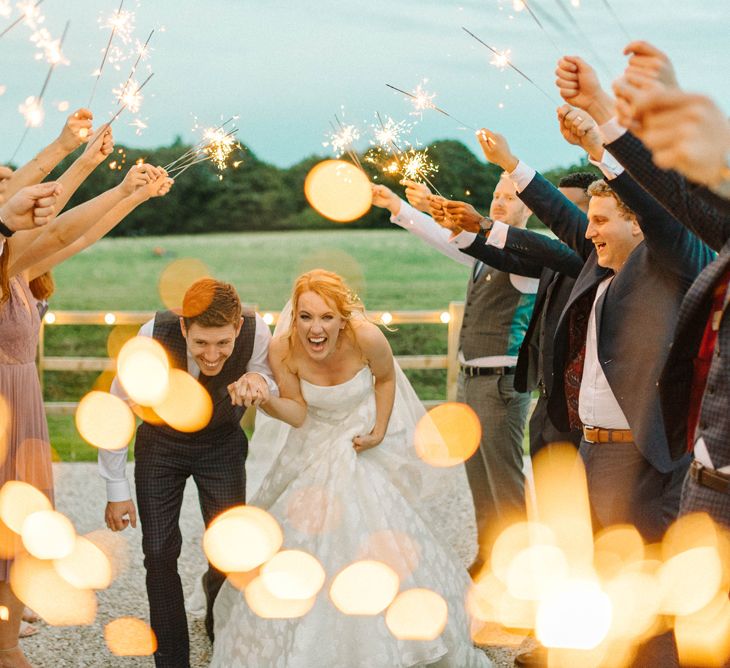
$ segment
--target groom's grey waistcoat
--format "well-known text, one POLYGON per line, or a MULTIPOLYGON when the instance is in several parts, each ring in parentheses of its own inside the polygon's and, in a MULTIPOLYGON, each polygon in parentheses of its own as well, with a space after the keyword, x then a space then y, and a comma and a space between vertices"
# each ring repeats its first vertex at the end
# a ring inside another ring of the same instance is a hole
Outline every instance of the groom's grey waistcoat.
POLYGON ((459 342, 460 347, 466 360, 488 356, 517 356, 529 324, 535 301, 535 294, 526 294, 521 292, 512 284, 509 273, 497 270, 488 265, 484 265, 478 277, 469 281, 459 342))
MULTIPOLYGON (((239 379, 245 372, 253 350, 255 335, 256 321, 254 312, 243 312, 244 321, 236 340, 232 354, 225 362, 221 371, 215 376, 207 376, 200 374, 199 381, 211 397, 213 404, 213 411, 211 419, 207 426, 198 431, 189 433, 181 432, 164 425, 154 425, 144 421, 137 430, 137 443, 141 441, 149 443, 161 440, 179 442, 213 442, 233 432, 238 438, 242 432, 240 424, 245 408, 232 405, 227 389, 228 385, 239 379)), ((187 346, 180 329, 179 316, 169 311, 157 313, 155 317, 153 336, 165 349, 168 354, 171 367, 187 371, 187 346)))

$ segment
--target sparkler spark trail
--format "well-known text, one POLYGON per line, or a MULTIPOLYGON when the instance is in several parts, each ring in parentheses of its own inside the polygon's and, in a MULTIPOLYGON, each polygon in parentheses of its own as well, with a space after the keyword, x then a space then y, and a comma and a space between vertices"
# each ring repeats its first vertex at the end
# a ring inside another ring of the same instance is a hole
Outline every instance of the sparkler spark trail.
POLYGON ((0 38, 1 38, 21 22, 25 21, 32 25, 40 17, 40 12, 36 11, 37 7, 45 0, 38 0, 34 5, 28 4, 23 5, 19 3, 18 7, 21 11, 21 16, 3 30, 0 34, 0 38))
POLYGON ((148 45, 155 31, 153 29, 150 33, 146 41, 138 50, 138 57, 133 66, 127 79, 120 89, 115 89, 120 91, 117 102, 121 101, 127 89, 135 74, 140 61, 148 55, 148 45))
POLYGON ((420 151, 412 149, 404 155, 402 163, 402 170, 403 176, 407 179, 418 182, 427 181, 428 177, 438 172, 438 166, 429 157, 427 153, 427 149, 420 151))
MULTIPOLYGON (((100 66, 97 71, 94 84, 87 107, 90 108, 105 64, 107 59, 108 54, 117 29, 117 25, 113 23, 111 32, 100 66)), ((120 4, 116 14, 118 18, 121 14, 124 0, 120 0, 120 4)))
POLYGON ((392 117, 388 117, 387 121, 383 122, 380 114, 376 112, 376 116, 378 120, 378 125, 373 125, 373 134, 377 145, 384 149, 389 149, 394 146, 399 151, 398 142, 402 140, 404 134, 408 133, 411 129, 405 121, 396 122, 392 117))
MULTIPOLYGON (((428 107, 420 107, 423 108, 430 108, 455 121, 460 125, 467 129, 474 131, 477 131, 469 125, 464 123, 457 118, 447 112, 443 109, 431 103, 428 107)), ((423 104, 423 96, 419 96, 413 93, 407 92, 390 84, 386 83, 386 86, 414 100, 414 105, 419 104, 417 105, 423 104)))
POLYGON ((42 105, 42 100, 56 65, 63 61, 62 53, 62 49, 71 21, 67 21, 65 25, 64 30, 58 44, 57 52, 59 57, 52 62, 39 94, 36 98, 32 97, 27 98, 24 104, 20 105, 19 110, 24 116, 26 123, 25 130, 9 162, 14 160, 23 144, 30 128, 40 126, 44 117, 44 113, 42 105))
POLYGON ((482 40, 477 36, 466 28, 462 27, 465 32, 492 52, 500 61, 505 60, 507 65, 526 80, 530 83, 548 99, 552 108, 557 104, 550 95, 542 88, 538 85, 529 77, 512 63, 506 55, 509 52, 500 52, 482 40))

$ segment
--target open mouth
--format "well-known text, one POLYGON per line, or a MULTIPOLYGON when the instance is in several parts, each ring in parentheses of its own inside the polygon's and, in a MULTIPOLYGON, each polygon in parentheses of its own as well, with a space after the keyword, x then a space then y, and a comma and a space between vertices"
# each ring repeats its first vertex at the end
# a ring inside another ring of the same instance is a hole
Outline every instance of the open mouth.
POLYGON ((200 360, 201 365, 204 369, 208 370, 212 370, 216 369, 219 365, 220 364, 220 360, 213 362, 212 363, 205 360, 200 360))
POLYGON ((308 337, 308 341, 311 347, 314 352, 320 352, 324 350, 327 341, 327 337, 323 336, 318 337, 308 337))
POLYGON ((597 253, 601 253, 604 249, 605 251, 606 243, 604 242, 594 242, 594 245, 596 249, 597 253))

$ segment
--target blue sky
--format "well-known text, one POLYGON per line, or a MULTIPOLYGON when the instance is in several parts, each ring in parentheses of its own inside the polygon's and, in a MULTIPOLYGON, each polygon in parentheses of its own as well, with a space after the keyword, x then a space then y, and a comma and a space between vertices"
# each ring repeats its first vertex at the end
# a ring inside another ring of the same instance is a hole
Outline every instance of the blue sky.
MULTIPOLYGON (((330 121, 344 104, 345 119, 366 129, 376 110, 397 120, 409 118, 410 104, 384 86, 386 82, 408 90, 426 77, 436 103, 469 125, 489 127, 507 135, 516 153, 541 170, 577 159, 579 151, 566 145, 556 131, 553 70, 557 55, 555 47, 525 11, 514 13, 511 0, 414 0, 406 2, 399 0, 197 0, 125 0, 125 7, 136 11, 136 37, 144 41, 151 28, 157 28, 149 63, 156 74, 147 87, 141 115, 149 127, 138 137, 130 125, 131 115, 122 115, 114 126, 117 141, 143 148, 170 143, 177 134, 194 141, 193 114, 206 126, 238 113, 241 140, 253 149, 259 158, 283 167, 313 153, 328 154, 322 143, 330 121), (462 32, 464 25, 498 49, 511 48, 511 61, 554 97, 554 105, 510 69, 502 71, 489 64, 490 53, 462 32)), ((650 40, 671 54, 684 88, 710 93, 730 114, 728 28, 730 15, 727 0, 610 0, 631 36, 650 40)), ((56 135, 66 115, 52 105, 67 99, 71 109, 87 104, 93 83, 91 72, 97 67, 110 32, 99 29, 98 19, 115 11, 119 0, 44 0, 45 25, 55 37, 60 34, 67 19, 72 21, 64 50, 71 65, 56 68, 44 98, 45 123, 30 132, 17 159, 26 160, 56 135)), ((584 35, 570 28, 558 10, 558 1, 570 6, 569 0, 530 0, 550 35, 562 52, 577 52, 592 60, 586 39, 606 63, 605 84, 623 69, 625 37, 600 0, 581 0, 580 8, 571 10, 584 35)), ((0 163, 9 159, 25 127, 17 106, 28 96, 38 94, 49 66, 34 59, 27 27, 20 25, 0 40, 0 118, 4 130, 0 163)), ((426 111, 410 137, 427 143, 435 139, 458 138, 478 152, 472 133, 437 113, 426 111)), ((110 91, 127 77, 130 63, 117 72, 106 66, 92 107, 97 119, 105 120, 116 106, 110 91)), ((0 31, 10 22, 0 16, 0 31)))

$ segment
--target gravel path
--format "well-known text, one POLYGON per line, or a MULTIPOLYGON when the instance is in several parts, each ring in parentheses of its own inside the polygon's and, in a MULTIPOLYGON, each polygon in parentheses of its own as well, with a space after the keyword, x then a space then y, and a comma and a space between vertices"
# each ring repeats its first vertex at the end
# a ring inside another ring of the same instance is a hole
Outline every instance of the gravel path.
MULTIPOLYGON (((99 478, 95 463, 63 463, 54 465, 57 508, 72 520, 79 534, 94 532, 105 540, 113 542, 118 560, 119 573, 110 588, 98 593, 98 613, 94 624, 84 627, 51 627, 39 622, 40 633, 22 641, 23 648, 35 668, 131 668, 139 666, 154 666, 151 658, 116 657, 109 652, 104 641, 104 626, 119 616, 132 616, 148 620, 148 613, 142 558, 140 528, 115 534, 106 530, 103 520, 105 493, 103 481, 99 478)), ((456 476, 454 489, 429 510, 443 529, 445 535, 465 564, 469 564, 475 549, 475 531, 471 501, 465 476, 456 476)), ((186 488, 181 519, 183 542, 179 568, 186 595, 192 592, 195 581, 205 569, 205 559, 200 546, 203 526, 194 485, 190 480, 186 488)), ((208 666, 211 655, 211 646, 204 631, 202 620, 189 616, 191 653, 191 665, 196 668, 208 666)), ((495 645, 484 649, 499 668, 512 667, 516 646, 522 638, 504 635, 495 637, 495 645)), ((268 462, 257 460, 253 452, 247 465, 249 496, 258 485, 268 462)), ((129 480, 133 479, 129 465, 129 480)))

